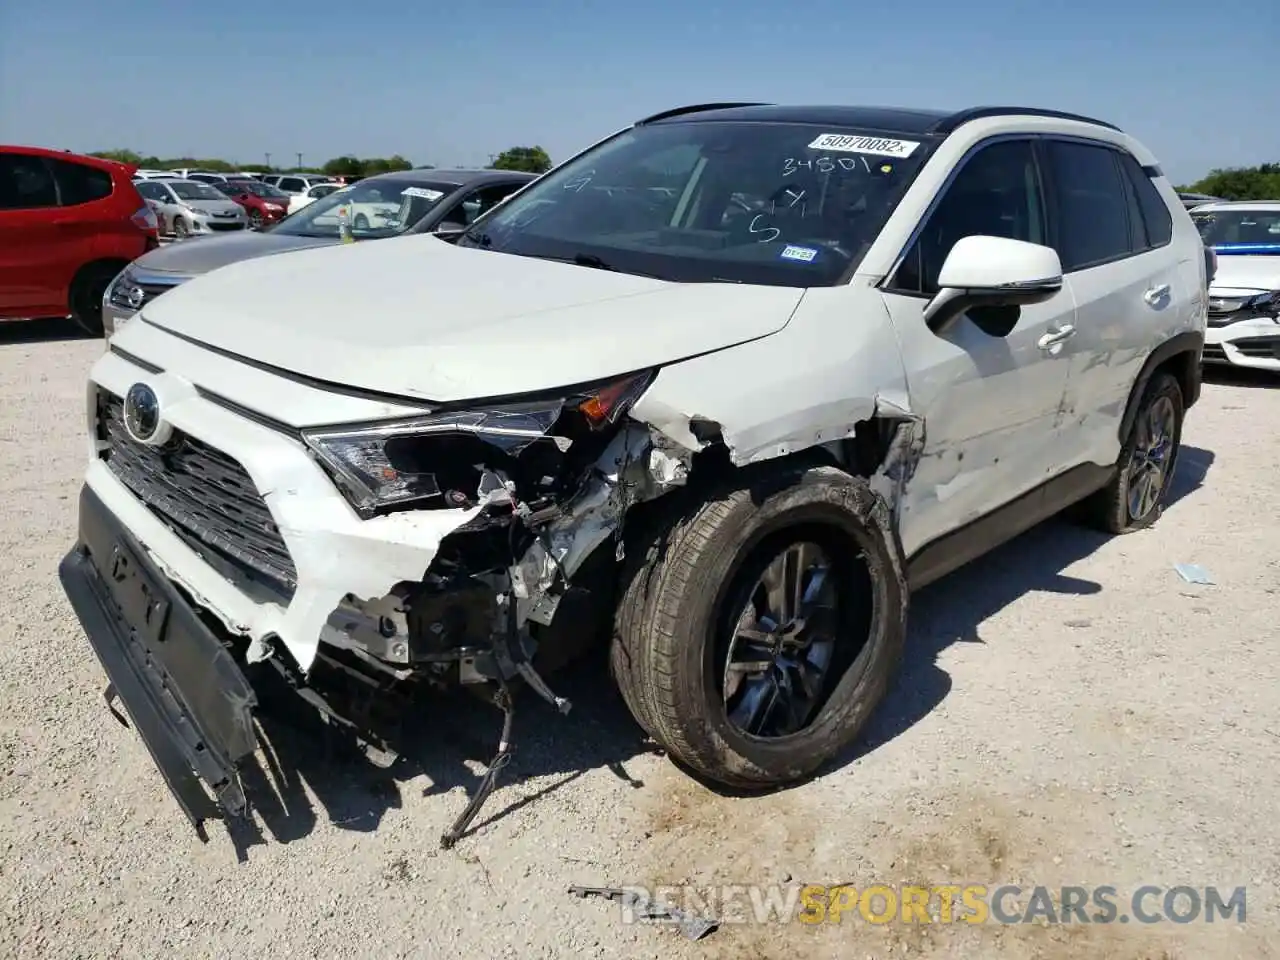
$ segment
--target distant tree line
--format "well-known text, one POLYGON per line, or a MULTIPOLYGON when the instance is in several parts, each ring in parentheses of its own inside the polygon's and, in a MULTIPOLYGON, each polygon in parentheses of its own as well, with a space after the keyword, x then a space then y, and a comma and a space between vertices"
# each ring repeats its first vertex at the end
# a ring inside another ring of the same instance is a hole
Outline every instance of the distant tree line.
MULTIPOLYGON (((248 163, 242 164, 217 158, 195 158, 191 157, 161 158, 153 155, 145 156, 128 149, 93 151, 92 156, 113 160, 146 169, 168 169, 187 168, 207 170, 213 172, 230 172, 245 169, 264 172, 285 173, 321 173, 332 176, 367 176, 401 170, 434 168, 431 164, 415 164, 399 154, 386 158, 359 158, 353 155, 346 155, 330 159, 320 166, 267 166, 263 164, 248 163)), ((542 147, 513 147, 492 158, 491 168, 542 173, 552 168, 551 158, 542 147)))
POLYGON ((1280 163, 1265 163, 1258 166, 1214 169, 1205 177, 1193 184, 1177 188, 1183 191, 1205 194, 1230 200, 1280 200, 1280 163))

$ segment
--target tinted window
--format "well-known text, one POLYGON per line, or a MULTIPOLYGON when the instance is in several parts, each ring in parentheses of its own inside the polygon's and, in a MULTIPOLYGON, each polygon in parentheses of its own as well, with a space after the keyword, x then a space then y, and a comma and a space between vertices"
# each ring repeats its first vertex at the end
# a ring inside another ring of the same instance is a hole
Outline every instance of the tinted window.
POLYGON ((931 214, 901 266, 893 285, 897 289, 932 294, 938 291, 937 279, 943 264, 952 247, 962 238, 976 235, 993 236, 1041 244, 1048 243, 1043 200, 1034 151, 1030 141, 1001 141, 984 147, 964 164, 931 214))
POLYGON ((1127 207, 1128 201, 1115 151, 1105 147, 1065 141, 1050 141, 1047 146, 1053 165, 1058 234, 1058 251, 1064 271, 1068 272, 1129 255, 1132 251, 1127 207))
POLYGON ((0 154, 0 209, 30 209, 56 206, 58 201, 57 192, 54 180, 42 157, 19 154, 0 154))
POLYGON ((279 185, 283 190, 290 191, 303 191, 306 187, 306 183, 298 178, 286 178, 280 180, 279 185))
POLYGON ((905 133, 817 127, 797 122, 684 121, 636 126, 551 172, 479 222, 459 243, 516 255, 603 264, 616 270, 684 282, 733 282, 801 287, 838 284, 863 257, 931 149, 931 142, 905 133))
POLYGON ((1121 157, 1121 164, 1130 182, 1137 205, 1144 241, 1143 247, 1148 249, 1162 246, 1172 241, 1172 218, 1168 208, 1155 185, 1134 157, 1125 153, 1121 157))
POLYGON ((65 160, 56 159, 51 161, 59 189, 61 206, 72 206, 91 202, 109 197, 113 190, 113 182, 110 174, 104 170, 65 160))
POLYGON ((135 185, 139 193, 144 199, 160 201, 164 201, 166 197, 165 193, 162 188, 152 183, 147 182, 143 182, 135 185))

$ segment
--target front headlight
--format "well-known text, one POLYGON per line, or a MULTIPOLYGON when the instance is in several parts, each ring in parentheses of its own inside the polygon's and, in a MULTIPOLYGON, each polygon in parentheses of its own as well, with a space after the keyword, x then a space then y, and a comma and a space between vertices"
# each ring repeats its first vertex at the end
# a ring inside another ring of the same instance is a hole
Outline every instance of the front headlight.
POLYGON ((653 380, 653 370, 596 385, 557 398, 438 412, 407 420, 306 430, 302 437, 362 517, 400 509, 474 506, 481 498, 481 480, 487 471, 500 471, 514 484, 520 498, 527 502, 554 495, 575 478, 564 476, 568 463, 592 463, 615 433, 613 429, 653 380))
POLYGON ((188 209, 190 213, 200 216, 208 216, 210 215, 208 211, 202 208, 196 207, 189 207, 188 209))

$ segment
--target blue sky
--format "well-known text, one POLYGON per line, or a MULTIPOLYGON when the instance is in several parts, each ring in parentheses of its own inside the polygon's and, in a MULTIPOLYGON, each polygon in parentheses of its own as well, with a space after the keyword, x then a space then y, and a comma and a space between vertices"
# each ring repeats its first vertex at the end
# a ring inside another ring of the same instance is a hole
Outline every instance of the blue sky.
POLYGON ((0 141, 83 150, 125 147, 160 155, 222 156, 252 168, 270 150, 273 163, 319 162, 345 152, 370 157, 400 152, 415 162, 445 166, 480 163, 509 145, 541 144, 558 160, 643 115, 675 105, 721 99, 801 103, 850 103, 948 108, 995 102, 1057 107, 1107 118, 1145 141, 1177 182, 1195 180, 1213 167, 1280 161, 1280 88, 1274 80, 1280 0, 1238 0, 1228 6, 1182 0, 1077 0, 1062 5, 1004 0, 854 2, 850 0, 651 0, 629 3, 582 0, 502 0, 466 5, 383 0, 379 3, 281 0, 252 4, 181 4, 159 0, 0 0, 0 141))

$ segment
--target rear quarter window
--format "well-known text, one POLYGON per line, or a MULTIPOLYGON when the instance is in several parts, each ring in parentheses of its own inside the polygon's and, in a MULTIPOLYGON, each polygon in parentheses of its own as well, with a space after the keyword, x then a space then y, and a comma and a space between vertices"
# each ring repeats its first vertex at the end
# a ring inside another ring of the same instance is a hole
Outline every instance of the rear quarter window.
POLYGON ((60 205, 65 207, 81 205, 110 197, 113 191, 113 180, 108 172, 99 168, 60 159, 50 160, 58 184, 60 205))
POLYGON ((1173 225, 1172 217, 1167 206, 1156 187, 1135 158, 1124 153, 1121 157, 1121 164, 1130 182, 1137 204, 1141 222, 1145 232, 1145 247, 1149 249, 1161 247, 1171 242, 1173 225))

